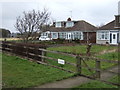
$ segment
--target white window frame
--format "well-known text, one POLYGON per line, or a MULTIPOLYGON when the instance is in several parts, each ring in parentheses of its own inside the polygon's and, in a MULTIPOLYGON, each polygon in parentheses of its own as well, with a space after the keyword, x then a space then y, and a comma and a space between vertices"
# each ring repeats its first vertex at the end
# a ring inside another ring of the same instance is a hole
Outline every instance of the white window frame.
POLYGON ((110 32, 108 31, 98 31, 97 34, 97 40, 109 40, 110 36, 110 32), (102 37, 103 34, 104 37, 102 37), (107 38, 106 39, 106 37, 107 37, 107 38))
POLYGON ((66 27, 73 27, 74 26, 74 22, 70 21, 67 21, 66 23, 66 27))
POLYGON ((61 22, 56 22, 55 27, 61 27, 61 22))
POLYGON ((73 31, 73 36, 74 38, 72 39, 76 39, 83 40, 83 32, 79 31, 75 31, 74 33, 73 31))
POLYGON ((52 32, 52 39, 57 39, 58 37, 58 33, 56 32, 52 32), (55 37, 54 35, 55 33, 55 37))

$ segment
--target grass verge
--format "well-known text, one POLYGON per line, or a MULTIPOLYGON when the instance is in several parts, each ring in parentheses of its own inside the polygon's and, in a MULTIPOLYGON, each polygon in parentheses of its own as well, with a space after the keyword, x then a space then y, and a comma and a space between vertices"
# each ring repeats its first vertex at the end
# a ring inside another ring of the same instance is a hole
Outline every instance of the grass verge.
MULTIPOLYGON (((91 81, 87 83, 83 84, 82 84, 79 86, 72 88, 72 90, 74 90, 80 88, 118 88, 118 86, 113 85, 105 83, 100 81, 94 80, 91 81)), ((118 76, 115 76, 113 77, 107 81, 111 82, 118 83, 118 76)))
POLYGON ((24 88, 36 86, 46 83, 51 82, 58 80, 59 80, 73 76, 73 74, 68 73, 58 69, 49 67, 50 66, 46 66, 32 62, 29 61, 24 59, 21 59, 15 56, 9 56, 5 54, 2 54, 2 74, 3 88, 24 88))

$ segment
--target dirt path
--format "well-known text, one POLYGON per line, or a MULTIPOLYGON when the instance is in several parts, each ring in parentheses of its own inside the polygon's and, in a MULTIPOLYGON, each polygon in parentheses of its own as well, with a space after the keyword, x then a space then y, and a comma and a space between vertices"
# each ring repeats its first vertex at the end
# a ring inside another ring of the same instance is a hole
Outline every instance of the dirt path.
MULTIPOLYGON (((82 76, 76 76, 78 77, 74 77, 67 79, 63 80, 54 82, 52 83, 48 83, 34 88, 70 88, 78 86, 84 83, 86 83, 90 81, 91 79, 86 78, 82 76)), ((112 73, 104 71, 104 72, 101 73, 101 78, 102 76, 101 80, 107 80, 111 78, 111 77, 115 75, 115 73, 112 73)), ((118 70, 118 66, 116 66, 110 69, 107 69, 113 72, 116 72, 117 74, 118 70)))
POLYGON ((103 50, 103 51, 99 53, 99 54, 103 55, 102 54, 115 52, 119 49, 113 49, 111 50, 103 50))

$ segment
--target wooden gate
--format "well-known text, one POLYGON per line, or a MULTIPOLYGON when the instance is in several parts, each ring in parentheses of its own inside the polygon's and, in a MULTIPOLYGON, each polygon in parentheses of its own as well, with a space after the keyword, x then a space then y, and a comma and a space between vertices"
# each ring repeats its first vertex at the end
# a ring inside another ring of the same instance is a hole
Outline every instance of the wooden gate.
POLYGON ((120 63, 118 63, 119 59, 118 61, 116 60, 111 60, 101 59, 94 57, 80 56, 78 54, 77 59, 77 70, 79 75, 89 78, 89 79, 98 80, 106 83, 115 85, 120 86, 120 83, 118 79, 118 83, 114 83, 103 79, 102 77, 102 73, 107 72, 112 73, 119 76, 117 77, 120 78, 120 74, 119 70, 120 66, 120 63), (112 67, 109 68, 111 69, 105 69, 105 71, 102 67, 102 62, 113 63, 116 65, 114 66, 113 67, 115 71, 112 70, 112 67), (88 62, 91 62, 94 61, 93 64, 94 62, 94 67, 89 67, 92 65, 88 65, 87 61, 88 62), (89 74, 84 73, 84 70, 86 70, 82 68, 86 68, 91 74, 87 75, 89 74))
MULTIPOLYGON (((104 82, 115 85, 120 86, 120 84, 118 83, 109 82, 102 79, 101 75, 104 70, 103 70, 101 66, 102 64, 102 62, 113 63, 114 63, 119 66, 120 66, 119 59, 118 61, 112 60, 108 60, 100 59, 95 57, 76 55, 65 53, 57 51, 46 50, 46 49, 36 45, 27 45, 19 44, 19 45, 15 43, 3 43, 2 46, 2 50, 17 54, 18 55, 24 56, 28 58, 29 59, 31 59, 38 63, 56 68, 60 69, 67 72, 82 76, 95 80, 103 81, 104 82), (74 58, 74 64, 73 62, 69 62, 68 60, 63 59, 64 62, 65 60, 64 64, 59 64, 58 61, 62 58, 56 58, 50 57, 46 55, 47 53, 51 53, 67 56, 71 56, 69 57, 74 58), (89 62, 91 63, 88 63, 89 62), (91 64, 93 65, 90 65, 91 64)), ((105 71, 107 72, 114 73, 120 77, 120 72, 115 72, 108 70, 105 71)))

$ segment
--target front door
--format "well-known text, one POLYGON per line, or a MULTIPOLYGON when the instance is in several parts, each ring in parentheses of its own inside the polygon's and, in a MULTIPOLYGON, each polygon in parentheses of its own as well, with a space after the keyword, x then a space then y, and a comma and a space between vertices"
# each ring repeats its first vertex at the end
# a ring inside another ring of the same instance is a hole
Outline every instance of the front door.
POLYGON ((117 44, 117 33, 112 33, 112 40, 111 44, 117 44))
POLYGON ((71 39, 71 33, 67 33, 67 39, 71 39))

